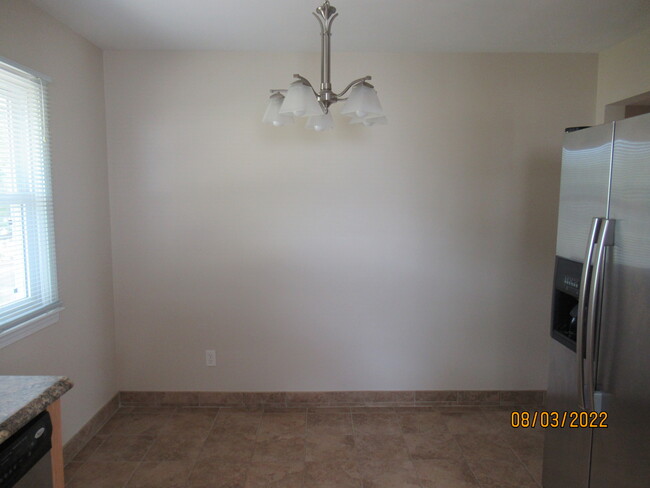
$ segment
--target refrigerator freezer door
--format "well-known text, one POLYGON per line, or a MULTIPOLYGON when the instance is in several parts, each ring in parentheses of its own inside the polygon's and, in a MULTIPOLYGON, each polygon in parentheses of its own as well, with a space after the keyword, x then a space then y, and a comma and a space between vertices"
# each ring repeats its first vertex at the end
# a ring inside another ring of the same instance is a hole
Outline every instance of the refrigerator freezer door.
MULTIPOLYGON (((593 217, 607 217, 610 177, 613 124, 607 124, 566 134, 563 151, 557 247, 556 255, 583 263, 593 217)), ((591 442, 591 431, 586 429, 567 428, 547 429, 545 433, 543 484, 544 488, 588 488, 589 469, 591 442)), ((577 384, 578 370, 576 353, 553 339, 550 345, 550 358, 549 381, 547 396, 547 409, 551 411, 579 411, 579 394, 577 384)))
POLYGON ((565 134, 562 161, 559 214, 556 254, 570 260, 582 262, 593 217, 607 217, 609 190, 613 128, 613 124, 606 124, 565 134))
POLYGON ((610 216, 615 220, 615 244, 608 250, 600 332, 600 346, 596 387, 601 391, 604 411, 608 413, 608 429, 594 429, 592 457, 591 488, 647 488, 650 478, 650 115, 643 115, 616 123, 610 216))

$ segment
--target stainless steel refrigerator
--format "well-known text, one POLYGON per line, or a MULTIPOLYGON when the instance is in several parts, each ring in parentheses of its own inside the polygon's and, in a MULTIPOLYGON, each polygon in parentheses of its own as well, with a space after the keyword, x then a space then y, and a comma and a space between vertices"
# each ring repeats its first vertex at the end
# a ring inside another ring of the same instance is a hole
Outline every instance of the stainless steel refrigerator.
POLYGON ((650 488, 650 113, 617 122, 566 133, 563 152, 550 349, 550 370, 546 410, 553 412, 606 412, 597 417, 606 427, 570 427, 568 422, 563 426, 545 429, 543 488, 650 488))

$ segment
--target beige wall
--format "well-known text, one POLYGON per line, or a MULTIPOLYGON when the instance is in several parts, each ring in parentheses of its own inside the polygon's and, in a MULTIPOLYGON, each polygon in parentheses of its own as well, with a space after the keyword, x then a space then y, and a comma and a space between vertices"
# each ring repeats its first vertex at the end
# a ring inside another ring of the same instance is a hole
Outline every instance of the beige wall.
POLYGON ((372 74, 391 124, 383 128, 350 127, 336 114, 337 129, 329 133, 312 133, 300 126, 273 128, 260 123, 269 89, 286 86, 295 72, 315 78, 319 55, 198 52, 105 52, 105 72, 118 362, 122 390, 520 389, 546 387, 549 318, 562 135, 564 127, 593 124, 597 55, 455 54, 334 54, 335 88, 360 75, 372 74), (204 367, 204 349, 217 349, 217 368, 204 367))
POLYGON ((115 368, 111 262, 102 55, 100 50, 27 2, 19 0, 3 0, 0 4, 0 55, 51 76, 50 96, 55 225, 60 293, 65 308, 58 323, 0 350, 0 374, 67 375, 74 381, 76 387, 63 397, 64 438, 68 439, 117 392, 115 368))
POLYGON ((637 35, 598 54, 597 114, 597 120, 602 123, 605 119, 605 109, 606 105, 615 103, 650 91, 650 28, 637 35))

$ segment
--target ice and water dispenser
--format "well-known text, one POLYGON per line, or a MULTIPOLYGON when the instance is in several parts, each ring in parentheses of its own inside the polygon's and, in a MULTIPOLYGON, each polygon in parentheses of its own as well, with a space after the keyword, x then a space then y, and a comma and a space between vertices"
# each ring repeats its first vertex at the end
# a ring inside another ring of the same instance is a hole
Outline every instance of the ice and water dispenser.
POLYGON ((551 336, 556 340, 572 350, 576 351, 577 318, 578 312, 578 298, 583 264, 557 256, 556 260, 553 295, 553 306, 551 336))

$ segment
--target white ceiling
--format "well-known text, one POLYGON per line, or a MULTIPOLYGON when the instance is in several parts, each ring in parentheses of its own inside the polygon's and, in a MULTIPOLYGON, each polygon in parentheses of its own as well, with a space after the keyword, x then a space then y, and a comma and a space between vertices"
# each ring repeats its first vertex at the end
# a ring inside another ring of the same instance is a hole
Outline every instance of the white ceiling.
MULTIPOLYGON (((330 0, 340 13, 333 25, 333 50, 395 52, 422 51, 514 52, 598 52, 650 26, 650 0, 330 0)), ((108 49, 159 49, 289 51, 316 51, 320 49, 319 27, 311 13, 323 0, 31 0, 36 4, 101 48, 108 49)))

